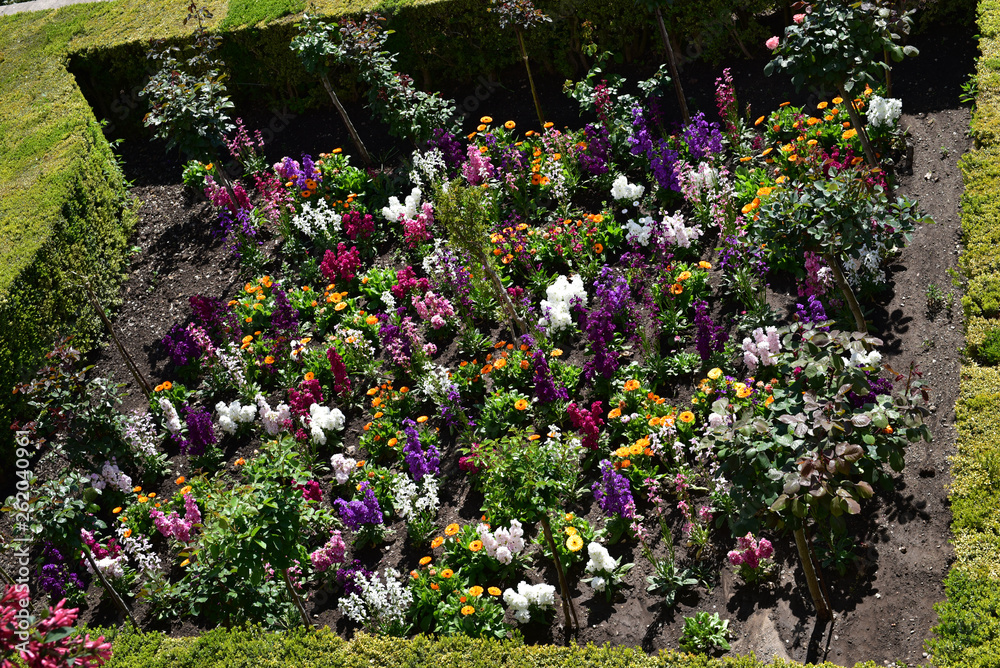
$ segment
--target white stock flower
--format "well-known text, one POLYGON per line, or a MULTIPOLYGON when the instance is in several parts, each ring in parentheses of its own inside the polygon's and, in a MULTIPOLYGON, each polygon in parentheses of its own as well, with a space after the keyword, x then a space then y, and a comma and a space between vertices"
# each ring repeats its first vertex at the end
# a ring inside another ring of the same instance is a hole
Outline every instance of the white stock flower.
POLYGON ((641 198, 645 190, 644 186, 631 184, 628 181, 626 175, 619 175, 612 184, 611 195, 615 200, 625 200, 632 201, 641 198))

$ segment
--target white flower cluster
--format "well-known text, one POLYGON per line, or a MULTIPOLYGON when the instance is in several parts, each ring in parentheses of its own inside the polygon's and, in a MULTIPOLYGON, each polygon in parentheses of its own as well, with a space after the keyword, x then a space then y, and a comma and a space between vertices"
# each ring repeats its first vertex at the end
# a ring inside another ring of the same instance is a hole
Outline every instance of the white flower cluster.
POLYGON ((842 358, 845 364, 849 367, 860 367, 862 368, 877 367, 881 361, 882 357, 878 350, 873 350, 869 353, 852 350, 850 358, 842 358))
MULTIPOLYGON (((107 557, 93 560, 98 570, 107 579, 113 581, 118 580, 124 577, 124 569, 122 563, 125 557, 125 554, 120 554, 116 557, 107 557)), ((86 562, 86 569, 93 576, 94 570, 91 566, 88 559, 86 562)))
POLYGON ((239 400, 234 400, 229 405, 221 401, 217 403, 216 410, 219 414, 219 426, 226 434, 234 434, 238 430, 240 425, 252 422, 256 418, 257 412, 257 407, 251 404, 245 405, 241 405, 239 400))
POLYGON ((858 251, 858 257, 847 257, 844 263, 845 274, 848 280, 855 289, 860 286, 862 274, 868 274, 870 280, 878 284, 884 283, 886 279, 885 273, 881 268, 883 251, 887 250, 882 242, 877 242, 874 249, 869 248, 867 244, 863 245, 858 251))
POLYGON ((517 592, 509 587, 503 594, 504 601, 513 612, 515 619, 520 623, 526 623, 530 621, 532 608, 539 610, 554 607, 554 602, 555 587, 544 583, 532 585, 522 581, 517 585, 517 592))
POLYGON ((635 205, 635 201, 642 197, 645 190, 644 186, 631 184, 628 181, 625 175, 619 175, 612 184, 611 195, 615 200, 625 200, 632 201, 635 205))
POLYGON ((255 399, 260 411, 260 415, 266 432, 272 436, 276 435, 284 427, 284 423, 291 418, 290 409, 286 404, 282 403, 272 410, 266 400, 262 395, 258 394, 255 399))
POLYGON ((331 466, 338 484, 345 484, 348 480, 351 473, 356 467, 356 460, 339 453, 331 457, 331 466))
POLYGON ((434 148, 425 152, 416 150, 412 157, 412 169, 409 175, 411 180, 415 186, 420 187, 427 185, 431 185, 436 182, 445 179, 447 166, 443 154, 440 149, 434 148))
POLYGON ((478 524, 477 532, 487 555, 505 565, 510 564, 514 556, 521 553, 525 547, 523 527, 517 519, 511 520, 510 529, 500 527, 491 533, 487 524, 478 524))
POLYGON ((225 351, 220 348, 216 350, 216 356, 219 360, 224 368, 229 372, 238 388, 243 388, 246 384, 244 369, 242 359, 232 343, 229 343, 225 351))
MULTIPOLYGON (((343 431, 345 424, 345 417, 341 410, 337 408, 332 409, 313 402, 309 409, 310 416, 308 420, 308 424, 313 442, 319 445, 325 445, 327 441, 326 431, 343 431)), ((306 422, 305 417, 302 422, 306 422)))
POLYGON ((429 398, 442 399, 456 386, 449 378, 449 371, 444 367, 438 364, 430 364, 427 368, 427 372, 420 382, 419 387, 420 392, 429 398))
POLYGON ((639 219, 638 223, 631 219, 626 222, 626 241, 636 243, 642 246, 647 246, 655 231, 658 223, 651 217, 647 216, 639 219))
POLYGON ((603 592, 617 567, 618 563, 600 543, 594 541, 589 544, 588 551, 590 558, 585 567, 586 572, 593 576, 590 582, 593 589, 599 592, 603 592))
POLYGON ((577 303, 584 307, 587 303, 587 296, 581 276, 577 273, 570 280, 561 274, 546 290, 547 299, 541 301, 541 309, 544 315, 539 321, 538 325, 545 328, 550 335, 572 325, 571 307, 577 303))
POLYGON ((413 598, 412 592, 398 580, 400 573, 394 569, 390 568, 385 571, 384 579, 375 574, 368 578, 359 573, 355 573, 355 581, 361 590, 361 594, 353 593, 340 599, 340 609, 343 614, 353 621, 362 625, 369 630, 388 629, 395 625, 403 625, 413 598))
POLYGON ((757 328, 752 333, 752 337, 745 337, 742 344, 744 352, 743 358, 750 371, 754 372, 758 365, 769 366, 776 364, 776 355, 780 352, 781 344, 775 327, 771 326, 765 329, 757 328))
POLYGON ((403 520, 407 522, 420 519, 427 516, 435 517, 439 506, 439 482, 435 476, 429 474, 424 476, 419 486, 408 475, 400 474, 395 477, 393 485, 393 505, 396 511, 403 520))
POLYGON ((126 535, 128 528, 125 523, 119 523, 116 532, 124 552, 133 559, 138 568, 140 578, 147 580, 160 578, 162 574, 161 568, 162 566, 161 559, 153 549, 152 543, 148 536, 140 532, 131 531, 126 535))
POLYGON ((380 299, 386 307, 387 311, 394 311, 396 308, 396 301, 394 296, 390 290, 386 290, 381 293, 379 297, 380 299))
POLYGON ((116 464, 109 461, 105 461, 100 475, 94 473, 90 474, 91 483, 94 488, 100 490, 104 489, 109 484, 116 489, 123 492, 131 492, 133 487, 132 480, 128 475, 121 471, 116 464))
POLYGON ((866 116, 868 121, 871 126, 876 127, 885 126, 892 127, 900 117, 902 104, 901 100, 892 98, 883 98, 879 96, 872 96, 868 108, 866 116))
POLYGON ((661 232, 663 240, 667 243, 685 248, 689 248, 692 241, 696 240, 702 236, 702 231, 700 226, 697 224, 687 228, 682 214, 678 211, 672 216, 665 216, 662 222, 661 232))
POLYGON ((163 414, 164 422, 164 427, 171 433, 176 434, 180 432, 182 428, 179 417, 175 408, 169 399, 161 396, 158 401, 163 414))
POLYGON ((348 350, 358 354, 358 357, 362 359, 374 359, 375 355, 375 348, 365 337, 361 331, 343 326, 338 326, 335 332, 335 338, 340 340, 348 350))
POLYGON ((334 212, 329 206, 325 200, 320 199, 314 207, 308 202, 304 203, 301 212, 291 218, 291 224, 309 238, 314 238, 317 234, 328 231, 332 233, 340 232, 342 216, 334 212))
MULTIPOLYGON (((718 186, 719 182, 718 174, 714 168, 707 162, 702 162, 696 169, 692 170, 689 178, 691 186, 695 188, 698 193, 708 192, 713 190, 718 186)), ((678 164, 682 164, 679 160, 678 164)))
POLYGON ((414 187, 410 195, 406 196, 402 204, 398 198, 394 196, 389 198, 388 206, 382 208, 382 214, 387 221, 394 222, 398 222, 404 218, 413 219, 420 213, 421 191, 419 187, 414 187))

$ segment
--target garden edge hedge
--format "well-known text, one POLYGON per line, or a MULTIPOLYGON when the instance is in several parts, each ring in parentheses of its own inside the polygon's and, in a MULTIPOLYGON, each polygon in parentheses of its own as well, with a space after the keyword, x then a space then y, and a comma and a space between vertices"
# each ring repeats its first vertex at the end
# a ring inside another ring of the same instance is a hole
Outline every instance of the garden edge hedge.
MULTIPOLYGON (((649 656, 639 647, 579 645, 525 645, 519 640, 475 639, 464 636, 434 638, 423 636, 407 639, 358 634, 350 641, 342 639, 327 627, 315 630, 267 631, 251 627, 231 629, 218 628, 196 637, 170 638, 159 632, 147 633, 127 631, 113 636, 113 656, 103 668, 365 668, 391 666, 410 668, 434 667, 439 668, 763 668, 766 664, 778 668, 801 668, 803 664, 779 659, 763 660, 753 655, 718 658, 666 650, 649 656)), ((854 668, 877 668, 874 662, 857 663, 854 668)), ((836 668, 834 663, 815 664, 821 668, 836 668)))
POLYGON ((960 166, 965 184, 961 214, 964 249, 959 265, 968 282, 963 300, 968 354, 963 362, 956 413, 958 435, 956 453, 951 460, 952 481, 949 492, 955 560, 945 581, 947 600, 935 607, 940 620, 927 644, 934 664, 942 668, 963 667, 973 668, 1000 665, 1000 444, 1000 368, 976 364, 977 348, 1000 323, 1000 207, 1000 0, 980 0, 978 12, 981 56, 977 66, 978 95, 971 125, 974 148, 961 159, 960 166))

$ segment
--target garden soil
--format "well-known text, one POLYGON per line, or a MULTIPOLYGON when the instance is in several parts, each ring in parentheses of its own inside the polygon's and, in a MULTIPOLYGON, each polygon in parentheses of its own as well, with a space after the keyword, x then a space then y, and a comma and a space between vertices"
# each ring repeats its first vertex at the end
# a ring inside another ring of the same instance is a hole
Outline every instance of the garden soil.
MULTIPOLYGON (((790 537, 773 537, 781 573, 770 587, 752 590, 738 581, 724 562, 732 541, 724 530, 715 533, 709 561, 719 574, 711 588, 698 587, 668 610, 644 587, 651 568, 631 542, 611 547, 611 553, 637 565, 627 576, 628 587, 610 604, 579 583, 579 572, 570 577, 581 629, 568 633, 558 612, 550 627, 525 629, 528 642, 587 642, 642 646, 647 651, 678 647, 684 617, 703 609, 731 620, 733 652, 814 662, 826 660, 849 666, 860 661, 926 663, 923 642, 936 622, 933 605, 944 599, 943 580, 952 558, 947 497, 948 455, 954 453, 956 401, 963 336, 958 292, 949 276, 960 251, 959 204, 963 185, 956 161, 968 147, 969 110, 958 103, 959 85, 972 68, 976 53, 970 29, 918 39, 923 55, 894 69, 896 95, 904 99, 903 124, 909 128, 914 147, 912 169, 898 175, 901 195, 916 200, 936 224, 922 225, 891 268, 890 288, 875 301, 864 304, 872 333, 885 340, 885 361, 902 374, 915 362, 932 389, 928 407, 933 443, 912 445, 892 492, 877 494, 851 522, 859 557, 842 576, 829 567, 822 574, 836 616, 830 623, 817 622, 790 537), (951 308, 929 314, 926 292, 932 284, 953 295, 951 308)), ((131 270, 123 288, 124 304, 112 322, 151 385, 171 379, 170 363, 158 341, 172 325, 190 318, 189 296, 232 298, 244 285, 236 262, 217 234, 210 206, 180 185, 180 163, 165 157, 161 145, 129 139, 121 148, 133 195, 141 202, 131 270)), ((350 146, 332 112, 296 116, 266 149, 271 159, 350 146)), ((787 82, 763 79, 764 52, 732 64, 738 94, 759 116, 787 98, 799 105, 818 102, 817 91, 790 97, 787 82)), ((533 110, 520 72, 505 72, 465 124, 474 126, 480 113, 532 127, 533 110)), ((445 463, 439 524, 479 519, 482 499, 470 487, 451 456, 445 463)), ((379 562, 409 572, 426 549, 409 545, 404 527, 400 526, 384 548, 356 555, 370 567, 379 562)), ((710 118, 715 118, 712 85, 722 68, 696 61, 687 63, 683 76, 689 93, 710 118)), ((90 356, 97 372, 129 385, 123 411, 145 404, 117 350, 107 345, 90 356)), ((579 125, 574 104, 560 95, 561 79, 542 76, 543 105, 557 124, 579 125)), ((388 162, 402 153, 357 106, 352 113, 372 152, 388 162)), ((314 592, 306 606, 316 623, 349 633, 331 594, 314 592)), ((116 624, 121 618, 92 585, 82 620, 91 624, 116 624)), ((140 601, 134 610, 143 628, 158 628, 175 635, 192 635, 202 629, 192 621, 156 622, 140 601)), ((169 494, 174 474, 188 473, 183 456, 174 456, 163 490, 146 489, 169 494)), ((362 415, 349 411, 347 447, 357 444, 362 415)), ((227 461, 252 454, 257 443, 243 441, 226 451, 227 461)), ((776 288, 770 298, 777 309, 786 309, 796 298, 776 288)), ((555 573, 539 558, 535 581, 556 582, 555 573)), ((246 112, 248 128, 267 124, 269 111, 246 112)), ((590 503, 569 510, 598 519, 590 503)), ((443 362, 457 359, 454 346, 442 354, 443 362)), ((676 555, 681 564, 691 563, 682 545, 676 555)), ((0 518, 0 532, 9 533, 9 518, 0 518)), ((445 91, 460 100, 471 91, 445 91)), ((674 517, 675 536, 679 536, 680 517, 674 517)), ((655 552, 662 556, 666 546, 656 544, 655 552)))

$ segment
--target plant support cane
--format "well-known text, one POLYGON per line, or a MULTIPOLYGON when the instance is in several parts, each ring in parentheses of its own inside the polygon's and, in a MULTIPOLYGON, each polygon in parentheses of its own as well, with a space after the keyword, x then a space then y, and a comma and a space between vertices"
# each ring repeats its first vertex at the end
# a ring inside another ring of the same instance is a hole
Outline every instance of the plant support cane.
POLYGON ((663 18, 661 9, 657 7, 655 12, 662 39, 664 41, 668 64, 680 107, 683 121, 686 126, 690 121, 690 116, 689 112, 676 65, 674 52, 672 46, 663 18))
POLYGON ((800 560, 807 583, 809 591, 817 611, 817 617, 822 620, 830 619, 830 609, 821 591, 812 562, 810 553, 804 533, 804 529, 800 527, 793 531, 800 560))
POLYGON ((878 168, 878 162, 870 143, 866 132, 859 115, 854 105, 853 97, 848 95, 842 83, 839 87, 839 92, 846 105, 851 120, 852 126, 857 132, 860 141, 861 141, 868 165, 872 169, 878 168))
POLYGON ((312 624, 302 602, 291 581, 288 568, 283 571, 285 584, 288 591, 299 613, 303 623, 307 628, 311 628, 312 624))
POLYGON ((855 320, 856 327, 856 331, 868 334, 867 326, 859 304, 849 283, 845 277, 838 258, 829 253, 824 255, 824 259, 832 271, 835 281, 845 298, 855 320))
POLYGON ((323 85, 330 98, 342 119, 350 135, 352 140, 360 154, 362 159, 367 167, 373 167, 373 161, 343 106, 335 92, 329 79, 326 73, 322 73, 320 77, 323 85))
POLYGON ((88 546, 84 545, 83 551, 92 569, 97 575, 103 587, 109 594, 115 604, 137 630, 139 627, 125 603, 97 566, 90 550, 88 546))
POLYGON ((541 108, 533 78, 525 46, 521 29, 515 29, 522 57, 527 73, 530 87, 536 112, 540 125, 544 127, 545 122, 543 113, 541 108))
POLYGON ((106 327, 138 386, 143 391, 148 401, 152 394, 152 389, 138 368, 131 356, 127 351, 115 332, 110 321, 107 317, 103 308, 97 299, 92 289, 89 279, 84 281, 84 286, 87 293, 89 302, 95 310, 106 327))
POLYGON ((570 597, 568 585, 558 554, 547 516, 542 515, 541 522, 546 540, 553 555, 553 559, 557 572, 560 586, 566 625, 567 629, 579 629, 579 624, 575 608, 570 597))

